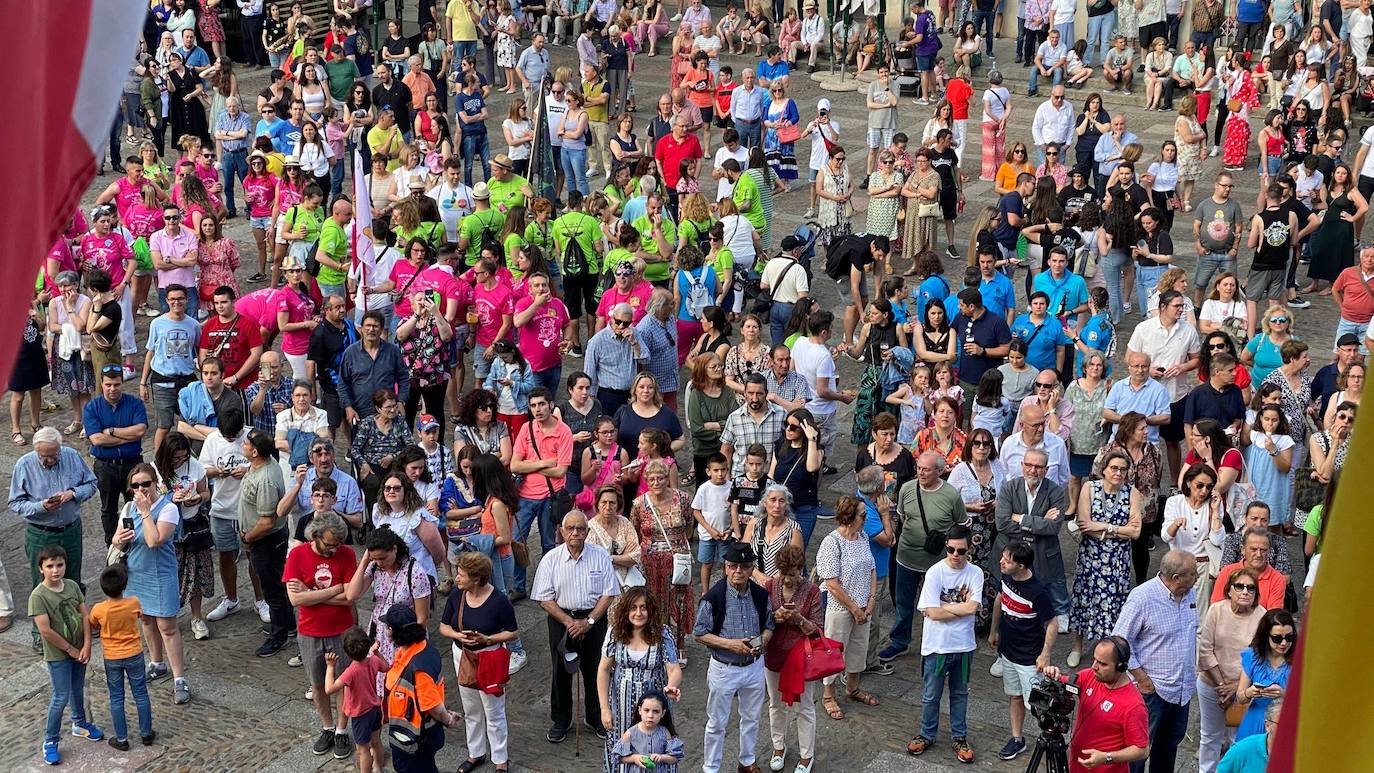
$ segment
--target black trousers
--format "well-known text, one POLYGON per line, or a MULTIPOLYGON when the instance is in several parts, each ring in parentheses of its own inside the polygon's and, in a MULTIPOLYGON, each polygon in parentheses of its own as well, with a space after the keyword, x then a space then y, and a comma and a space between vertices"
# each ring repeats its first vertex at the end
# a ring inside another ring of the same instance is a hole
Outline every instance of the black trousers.
POLYGON ((256 16, 240 16, 240 25, 244 40, 244 55, 245 63, 249 65, 265 66, 270 63, 261 41, 264 23, 264 15, 260 14, 256 16))
POLYGON ((143 461, 141 457, 109 461, 96 458, 94 469, 97 481, 97 488, 100 498, 101 521, 106 545, 110 544, 117 525, 118 514, 122 496, 124 502, 130 501, 127 483, 129 473, 135 465, 143 461))
POLYGON ((1137 585, 1143 583, 1149 577, 1150 555, 1149 547, 1155 537, 1161 534, 1163 525, 1162 507, 1161 512, 1155 521, 1142 524, 1140 536, 1134 539, 1131 546, 1133 568, 1137 585))
POLYGON ((275 533, 262 538, 248 546, 250 565, 259 577, 265 601, 269 607, 271 620, 269 639, 285 641, 291 631, 296 630, 296 619, 282 577, 287 557, 288 529, 282 528, 275 533))
MULTIPOLYGON (((597 684, 597 674, 607 626, 605 617, 595 623, 581 639, 569 639, 570 652, 573 648, 578 652, 584 702, 584 721, 594 725, 600 725, 600 705, 597 684)), ((573 700, 573 676, 566 671, 558 648, 566 632, 565 626, 551 615, 548 619, 548 630, 553 676, 550 689, 550 716, 553 723, 566 728, 572 726, 574 709, 573 700)), ((568 612, 575 619, 584 619, 591 610, 568 612)))
POLYGON ((412 383, 405 404, 405 412, 407 425, 413 429, 416 417, 419 413, 419 405, 423 398, 426 413, 433 415, 439 424, 440 438, 446 437, 445 399, 448 382, 444 382, 424 387, 418 387, 412 383))

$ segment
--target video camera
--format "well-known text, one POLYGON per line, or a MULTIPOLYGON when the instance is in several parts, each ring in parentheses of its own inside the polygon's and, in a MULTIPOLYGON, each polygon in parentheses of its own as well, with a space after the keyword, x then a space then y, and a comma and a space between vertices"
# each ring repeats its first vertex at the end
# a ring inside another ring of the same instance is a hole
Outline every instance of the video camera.
POLYGON ((1055 679, 1042 675, 1033 682, 1029 698, 1029 704, 1033 715, 1037 720, 1043 733, 1063 735, 1069 731, 1078 693, 1077 674, 1064 674, 1055 679))

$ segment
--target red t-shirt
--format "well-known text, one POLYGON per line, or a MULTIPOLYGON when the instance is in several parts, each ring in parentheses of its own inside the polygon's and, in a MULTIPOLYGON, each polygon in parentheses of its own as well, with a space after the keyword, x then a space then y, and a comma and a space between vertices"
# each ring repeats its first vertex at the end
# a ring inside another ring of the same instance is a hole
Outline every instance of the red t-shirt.
POLYGON ((680 143, 670 133, 659 140, 655 149, 654 156, 663 168, 664 181, 668 188, 675 189, 679 178, 679 170, 681 162, 688 159, 698 159, 703 157, 703 150, 695 135, 688 133, 680 143))
MULTIPOLYGON (((1243 390, 1252 386, 1252 377, 1248 368, 1243 363, 1237 363, 1236 368, 1234 385, 1238 388, 1243 390)), ((1208 381, 1208 377, 1204 377, 1199 368, 1198 375, 1198 380, 1200 384, 1208 381)))
MULTIPOLYGON (((1239 470, 1243 470, 1243 456, 1239 450, 1233 448, 1227 450, 1223 455, 1220 466, 1222 468, 1229 468, 1239 470)), ((1184 461, 1185 465, 1192 465, 1204 462, 1195 450, 1189 450, 1186 455, 1184 461)), ((1207 466, 1211 466, 1209 461, 1207 466)))
MULTIPOLYGON (((217 314, 206 319, 202 324, 198 348, 206 350, 210 356, 218 357, 224 364, 224 377, 236 374, 250 357, 252 348, 262 346, 262 341, 260 327, 257 321, 242 314, 236 314, 234 319, 227 323, 221 322, 217 314)), ((251 376, 239 382, 238 388, 245 389, 254 382, 251 376)))
POLYGON ((948 81, 946 96, 952 107, 952 120, 967 120, 969 116, 969 103, 973 93, 972 86, 961 78, 955 78, 948 81))
POLYGON ((359 717, 373 707, 380 706, 380 697, 377 691, 377 676, 383 661, 378 655, 373 654, 363 661, 355 661, 349 664, 341 674, 337 675, 337 683, 344 685, 342 708, 343 714, 351 718, 359 717))
POLYGON ((1339 308, 1343 319, 1363 324, 1374 318, 1374 300, 1363 281, 1360 267, 1356 265, 1344 269, 1339 275, 1332 287, 1333 292, 1341 294, 1342 302, 1339 308))
MULTIPOLYGON (((1079 705, 1069 751, 1069 773, 1085 773, 1088 769, 1077 762, 1083 749, 1114 751, 1128 746, 1149 747, 1149 726, 1148 713, 1141 695, 1135 685, 1129 681, 1124 685, 1114 689, 1099 681, 1090 667, 1078 672, 1079 705)), ((1091 769, 1096 773, 1128 773, 1129 765, 1123 761, 1091 769)))
MULTIPOLYGON (((308 591, 312 591, 345 584, 351 579, 357 567, 357 560, 351 548, 342 545, 331 557, 320 556, 314 550, 310 542, 292 549, 287 558, 282 578, 283 582, 294 579, 302 582, 308 591)), ((298 629, 301 634, 318 638, 340 636, 356 623, 352 607, 329 604, 298 607, 298 629)))

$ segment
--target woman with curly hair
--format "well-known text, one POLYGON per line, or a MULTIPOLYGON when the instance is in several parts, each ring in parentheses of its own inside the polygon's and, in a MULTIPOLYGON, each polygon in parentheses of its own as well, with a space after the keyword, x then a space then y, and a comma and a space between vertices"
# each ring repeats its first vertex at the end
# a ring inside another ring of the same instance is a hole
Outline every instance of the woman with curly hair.
POLYGON ((475 445, 483 452, 497 456, 505 467, 509 467, 512 455, 512 440, 507 426, 496 419, 497 395, 485 389, 479 388, 466 393, 459 399, 456 417, 454 452, 456 458, 465 445, 475 445))
POLYGON ((621 769, 619 757, 611 754, 611 747, 635 721, 635 708, 642 696, 650 691, 660 692, 675 700, 679 700, 683 661, 679 661, 679 651, 669 627, 665 625, 663 611, 656 595, 644 586, 632 586, 625 589, 609 612, 608 630, 598 671, 597 687, 600 698, 600 721, 608 733, 604 771, 612 773, 621 769))

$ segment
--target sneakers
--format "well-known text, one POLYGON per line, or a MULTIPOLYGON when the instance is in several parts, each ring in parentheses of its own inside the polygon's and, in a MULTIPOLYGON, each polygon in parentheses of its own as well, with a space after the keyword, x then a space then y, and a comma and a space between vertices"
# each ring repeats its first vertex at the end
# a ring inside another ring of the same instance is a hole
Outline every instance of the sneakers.
POLYGON ((1018 738, 1012 737, 1001 750, 998 755, 1000 760, 1013 760, 1027 749, 1026 741, 1022 738, 1018 738))
POLYGON ((58 765, 62 762, 58 748, 58 743, 53 741, 43 743, 42 750, 44 762, 48 765, 58 765))
POLYGON ((952 259, 956 259, 959 257, 952 244, 946 247, 946 255, 952 259))
POLYGON ((1293 308, 1303 309, 1308 308, 1312 305, 1311 302, 1298 295, 1296 295, 1287 301, 1287 305, 1293 308))
POLYGON ((1213 158, 1218 156, 1220 151, 1219 146, 1213 146, 1210 151, 1208 155, 1209 158, 1213 158))
POLYGON ((312 752, 317 756, 323 755, 334 748, 335 733, 333 728, 327 728, 322 730, 319 736, 312 746, 312 752))
POLYGON ((161 315, 161 312, 157 309, 151 306, 145 304, 141 313, 146 317, 151 318, 155 318, 161 315))
POLYGON ((584 355, 584 348, 579 345, 575 345, 571 347, 570 352, 571 356, 578 358, 582 358, 584 355))
POLYGON ((71 735, 75 737, 87 739, 93 741, 103 740, 105 736, 101 730, 93 724, 88 721, 73 722, 71 729, 71 735))
POLYGON ((1121 93, 1128 96, 1133 94, 1133 92, 1129 89, 1122 89, 1121 93))
POLYGON ((241 602, 237 599, 232 600, 226 597, 221 599, 220 603, 204 618, 209 621, 214 622, 222 620, 228 616, 235 613, 241 609, 241 602))
POLYGON ((303 663, 302 657, 298 654, 293 656, 288 660, 287 664, 289 667, 296 668, 301 667, 303 663))
POLYGON ((813 208, 808 208, 803 215, 803 220, 808 220, 813 219, 816 215, 816 210, 813 208))
POLYGON ((1078 650, 1073 650, 1066 656, 1066 664, 1071 668, 1076 668, 1081 661, 1082 653, 1078 650))
POLYGON ((262 600, 257 600, 254 605, 254 606, 262 623, 271 623, 270 610, 266 602, 262 600))
POLYGON ((258 283, 267 281, 268 276, 260 272, 256 272, 249 277, 248 277, 247 281, 251 283, 258 283))
POLYGON ((908 754, 914 756, 918 756, 922 754, 933 745, 934 741, 921 735, 917 735, 907 745, 906 749, 908 754))
POLYGON ((304 693, 304 699, 308 701, 313 700, 313 686, 306 689, 304 693))
POLYGON ((285 639, 279 639, 267 638, 255 652, 256 657, 265 658, 270 657, 278 653, 286 646, 287 642, 285 639))
POLYGON ((1003 673, 1003 665, 1000 657, 994 661, 989 670, 990 675, 994 677, 1001 677, 1003 673))
POLYGON ((192 617, 190 624, 190 628, 195 640, 206 640, 210 638, 210 632, 207 624, 204 619, 192 617))
POLYGON ((954 738, 953 742, 956 758, 960 762, 964 764, 972 764, 975 760, 974 750, 965 738, 954 738))
POLYGON ((174 684, 174 704, 179 705, 184 705, 190 702, 191 698, 191 694, 188 683, 184 677, 176 680, 174 684))
POLYGON ((127 739, 123 739, 109 738, 108 741, 109 746, 120 751, 129 751, 130 745, 127 739))
POLYGON ((526 665, 528 658, 527 654, 523 652, 512 652, 510 656, 509 674, 513 675, 522 669, 526 665))
POLYGON ((601 740, 605 741, 609 736, 607 729, 598 722, 594 723, 589 721, 584 723, 588 729, 601 740))
MULTIPOLYGON (((263 636, 268 637, 272 636, 272 626, 269 624, 265 624, 260 627, 260 632, 263 636)), ((287 634, 288 639, 297 637, 298 633, 297 629, 290 629, 287 634)))
POLYGON ((134 379, 136 374, 132 366, 128 365, 123 366, 123 377, 125 381, 128 381, 134 379))
POLYGON ((149 663, 146 668, 146 681, 151 682, 169 676, 170 672, 166 664, 149 663))
POLYGON ((903 647, 899 648, 890 644, 880 650, 877 656, 880 663, 889 663, 907 652, 909 648, 903 647))
POLYGON ((871 668, 866 669, 865 673, 883 676, 888 676, 895 672, 895 667, 889 662, 884 662, 880 661, 871 668))
POLYGON ((347 731, 336 731, 334 735, 333 744, 333 755, 335 759, 340 760, 348 759, 352 755, 353 749, 353 742, 347 731))
POLYGON ((569 731, 569 726, 556 723, 549 728, 546 734, 546 739, 552 743, 562 743, 566 738, 569 731))

